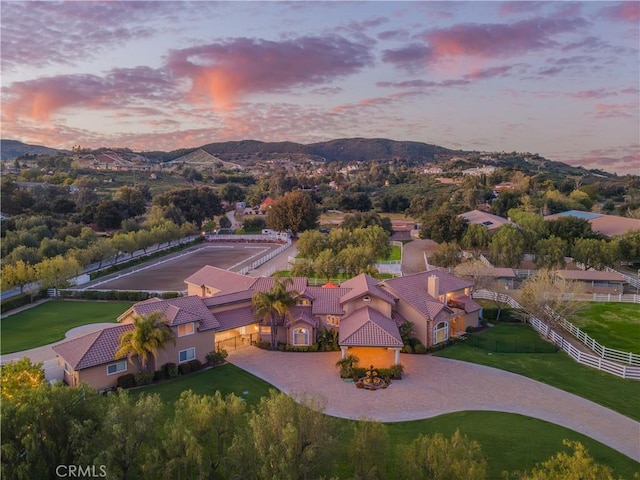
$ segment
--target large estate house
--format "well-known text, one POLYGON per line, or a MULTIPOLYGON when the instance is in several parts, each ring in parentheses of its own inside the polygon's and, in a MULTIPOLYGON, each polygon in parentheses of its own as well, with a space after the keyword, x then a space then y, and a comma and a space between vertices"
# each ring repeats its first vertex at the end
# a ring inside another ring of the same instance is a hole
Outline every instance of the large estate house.
MULTIPOLYGON (((353 351, 376 352, 387 365, 400 362, 400 353, 403 343, 398 327, 406 321, 413 323, 413 335, 428 347, 440 344, 478 325, 481 307, 470 297, 472 283, 441 271, 435 270, 381 281, 363 273, 339 285, 310 286, 305 278, 295 276, 287 288, 298 292, 297 303, 277 329, 278 341, 295 346, 308 346, 314 343, 318 332, 325 328, 337 330, 342 357, 353 351)), ((273 278, 253 278, 211 266, 205 266, 186 279, 188 296, 163 300, 155 298, 134 304, 118 318, 119 325, 59 344, 53 348, 64 368, 64 382, 72 386, 85 381, 100 390, 115 386, 120 375, 137 372, 136 364, 115 356, 121 333, 133 328, 133 318, 159 311, 173 332, 175 343, 168 343, 149 363, 155 371, 167 363, 183 363, 195 359, 205 362, 207 354, 215 350, 216 346, 231 340, 238 345, 271 340, 271 326, 255 319, 252 298, 256 292, 267 292, 277 280, 273 278)))

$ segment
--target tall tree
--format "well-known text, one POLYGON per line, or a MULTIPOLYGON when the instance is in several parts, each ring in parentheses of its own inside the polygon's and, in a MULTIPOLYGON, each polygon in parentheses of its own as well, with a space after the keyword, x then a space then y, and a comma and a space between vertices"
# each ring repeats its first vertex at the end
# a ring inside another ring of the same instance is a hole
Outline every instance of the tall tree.
POLYGON ((505 224, 499 228, 493 236, 489 245, 489 249, 491 253, 492 258, 498 265, 513 268, 517 268, 524 255, 524 247, 525 241, 522 232, 516 227, 509 224, 505 224))
POLYGON ((536 253, 535 263, 538 268, 546 269, 563 268, 566 266, 566 262, 565 258, 567 247, 566 241, 553 235, 548 238, 538 240, 535 247, 536 253))
POLYGON ((452 438, 447 438, 438 433, 432 436, 419 435, 409 446, 405 451, 404 461, 401 465, 402 474, 403 478, 437 480, 456 480, 460 479, 473 480, 482 480, 486 479, 487 462, 482 453, 478 442, 471 440, 457 429, 452 438))
POLYGON ((572 251, 572 255, 575 261, 583 264, 587 270, 591 268, 598 270, 602 270, 606 267, 612 267, 618 258, 617 242, 612 241, 592 239, 587 238, 585 239, 576 239, 572 251))
POLYGON ((616 237, 616 241, 618 242, 618 249, 621 260, 630 263, 640 263, 640 229, 636 229, 628 232, 626 234, 616 237))
POLYGON ((552 327, 556 327, 560 324, 557 315, 570 320, 584 308, 584 302, 578 301, 577 296, 584 292, 584 288, 581 283, 563 279, 556 272, 549 270, 538 270, 535 275, 531 276, 524 282, 520 291, 519 302, 526 312, 533 315, 552 327))
POLYGON ((266 292, 255 291, 252 300, 254 316, 264 324, 269 324, 271 328, 271 342, 272 348, 277 349, 278 345, 277 332, 278 334, 278 327, 284 324, 285 319, 290 313, 291 308, 296 304, 299 294, 297 291, 290 289, 292 282, 289 278, 281 281, 276 280, 272 287, 266 292))
POLYGON ((249 428, 234 438, 231 453, 234 459, 234 470, 240 478, 251 478, 289 480, 313 480, 329 476, 333 473, 335 453, 335 441, 332 435, 333 429, 333 419, 323 414, 323 405, 313 398, 298 398, 299 402, 287 395, 271 390, 269 396, 262 398, 249 422, 249 428))
POLYGON ((231 444, 234 436, 244 423, 246 404, 238 397, 232 394, 223 398, 219 390, 212 395, 198 395, 189 390, 182 393, 175 404, 175 417, 166 424, 163 443, 164 449, 162 456, 164 460, 159 466, 162 471, 156 478, 161 476, 172 479, 201 480, 224 477, 226 467, 227 451, 231 444))
POLYGON ((299 190, 285 194, 282 198, 275 201, 272 205, 267 214, 266 222, 268 227, 276 231, 291 231, 294 236, 303 231, 313 229, 317 226, 317 222, 319 217, 319 212, 317 207, 311 196, 299 190))
POLYGON ((350 442, 348 450, 350 463, 354 471, 354 480, 376 480, 386 478, 387 459, 389 455, 390 440, 386 425, 380 422, 364 421, 360 421, 355 424, 353 431, 353 436, 350 442))
POLYGON ((157 354, 158 350, 163 349, 166 343, 171 342, 175 344, 175 339, 170 328, 166 323, 164 315, 160 312, 154 312, 148 315, 142 315, 134 318, 133 322, 134 328, 123 333, 120 338, 120 345, 114 356, 115 360, 124 357, 128 357, 130 362, 135 355, 138 362, 139 371, 148 371, 150 366, 149 363, 149 357, 153 357, 157 354))
POLYGON ((465 233, 468 226, 468 221, 458 215, 450 208, 445 204, 437 210, 424 215, 421 220, 420 238, 433 240, 437 243, 452 242, 459 242, 465 233))
POLYGON ((34 266, 40 283, 43 288, 63 288, 68 286, 68 280, 78 274, 80 269, 80 265, 76 259, 72 257, 64 257, 60 255, 52 258, 46 259, 34 266))
POLYGON ((297 244, 298 251, 301 257, 309 259, 315 259, 319 255, 321 251, 325 249, 327 244, 327 235, 321 233, 315 230, 309 230, 300 234, 297 244))
POLYGON ((581 443, 564 440, 563 444, 571 449, 573 453, 560 452, 535 467, 531 473, 526 473, 520 476, 520 480, 615 480, 611 468, 595 462, 586 449, 581 443))
POLYGON ((325 249, 320 252, 315 259, 313 266, 318 277, 327 279, 336 278, 340 271, 340 267, 337 258, 331 249, 325 249))
POLYGON ((461 246, 466 249, 471 250, 476 257, 479 256, 482 250, 486 249, 489 243, 490 239, 489 231, 485 226, 477 224, 470 224, 467 229, 461 240, 461 246))
POLYGON ((429 258, 429 262, 434 265, 445 268, 454 267, 460 263, 462 259, 462 252, 459 246, 455 242, 449 243, 440 243, 429 258))
POLYGON ((43 363, 32 363, 28 357, 24 357, 20 360, 12 361, 0 366, 1 376, 0 391, 3 399, 13 399, 17 402, 21 394, 26 390, 37 388, 45 384, 46 380, 44 372, 42 368, 43 363))

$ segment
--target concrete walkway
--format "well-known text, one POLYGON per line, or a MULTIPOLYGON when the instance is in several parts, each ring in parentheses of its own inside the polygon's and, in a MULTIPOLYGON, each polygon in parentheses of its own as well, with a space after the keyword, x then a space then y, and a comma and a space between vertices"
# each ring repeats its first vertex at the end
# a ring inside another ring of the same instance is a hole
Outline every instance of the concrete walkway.
POLYGON ((270 383, 286 393, 305 393, 321 399, 325 402, 325 413, 341 418, 358 419, 363 418, 387 422, 407 421, 433 417, 447 413, 468 410, 502 411, 530 416, 563 426, 586 435, 640 462, 640 423, 590 401, 520 375, 484 366, 453 360, 421 355, 402 355, 402 364, 406 367, 403 380, 394 382, 386 389, 373 392, 361 389, 339 379, 335 363, 340 357, 340 352, 312 353, 273 352, 249 347, 230 352, 228 361, 270 383))

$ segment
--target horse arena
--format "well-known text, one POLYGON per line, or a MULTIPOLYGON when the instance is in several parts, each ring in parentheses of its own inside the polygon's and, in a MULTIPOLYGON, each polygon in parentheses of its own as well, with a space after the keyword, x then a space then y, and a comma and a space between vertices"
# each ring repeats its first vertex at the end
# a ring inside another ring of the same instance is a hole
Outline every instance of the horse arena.
POLYGON ((133 291, 137 290, 154 291, 186 291, 185 279, 204 266, 209 265, 233 271, 239 271, 246 267, 250 267, 253 262, 267 255, 283 245, 276 243, 224 243, 213 242, 202 244, 184 251, 139 265, 94 281, 82 286, 82 289, 117 290, 133 291))

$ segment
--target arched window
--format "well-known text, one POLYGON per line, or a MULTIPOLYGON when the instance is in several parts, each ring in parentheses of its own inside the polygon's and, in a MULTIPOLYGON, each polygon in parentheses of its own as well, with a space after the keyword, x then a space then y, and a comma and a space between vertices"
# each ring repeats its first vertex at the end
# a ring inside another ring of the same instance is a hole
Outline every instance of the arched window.
POLYGON ((449 338, 449 327, 448 322, 444 321, 438 323, 434 328, 433 343, 434 345, 445 341, 449 338))
POLYGON ((300 346, 305 346, 309 345, 309 333, 308 329, 301 328, 293 329, 293 345, 300 346))

